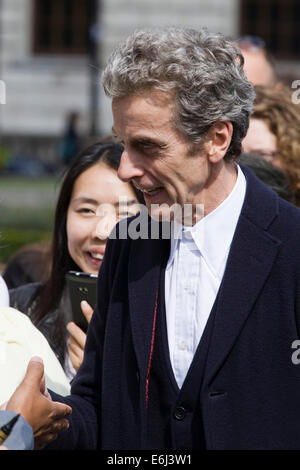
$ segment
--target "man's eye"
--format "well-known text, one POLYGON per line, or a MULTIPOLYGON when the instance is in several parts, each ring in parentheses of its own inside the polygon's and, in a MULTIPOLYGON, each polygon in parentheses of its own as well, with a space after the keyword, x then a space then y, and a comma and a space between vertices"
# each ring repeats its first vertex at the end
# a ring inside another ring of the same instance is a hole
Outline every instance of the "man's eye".
POLYGON ((155 148, 155 144, 151 142, 143 142, 140 144, 143 148, 148 149, 150 149, 155 148))
POLYGON ((153 156, 160 156, 162 151, 166 148, 164 145, 149 141, 142 141, 137 144, 139 150, 146 152, 150 152, 148 153, 151 154, 151 158, 153 156))

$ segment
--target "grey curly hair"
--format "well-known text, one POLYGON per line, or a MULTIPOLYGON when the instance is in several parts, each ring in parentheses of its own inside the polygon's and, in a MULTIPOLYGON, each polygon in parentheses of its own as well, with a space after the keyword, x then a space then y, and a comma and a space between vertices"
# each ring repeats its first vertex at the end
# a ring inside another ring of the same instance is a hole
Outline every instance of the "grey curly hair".
POLYGON ((175 102, 175 126, 193 146, 203 142, 207 132, 215 121, 230 121, 233 125, 233 136, 225 157, 227 161, 235 159, 241 152, 241 142, 246 134, 255 96, 252 84, 247 79, 243 69, 243 57, 238 47, 222 35, 209 32, 204 28, 198 31, 186 28, 169 27, 135 32, 111 54, 103 73, 102 80, 105 93, 112 99, 140 93, 150 88, 162 90, 173 94, 175 102))

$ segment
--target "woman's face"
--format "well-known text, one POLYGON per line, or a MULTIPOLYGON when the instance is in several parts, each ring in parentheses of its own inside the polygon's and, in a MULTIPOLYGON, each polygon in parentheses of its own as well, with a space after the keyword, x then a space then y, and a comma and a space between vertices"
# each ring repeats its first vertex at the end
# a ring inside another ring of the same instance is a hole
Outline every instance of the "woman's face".
POLYGON ((138 212, 138 202, 134 192, 129 183, 122 182, 118 177, 116 171, 100 161, 82 173, 75 182, 67 214, 67 222, 66 226, 68 243, 68 251, 73 260, 83 272, 97 274, 101 265, 107 240, 110 233, 115 225, 120 219, 134 215, 138 212))
POLYGON ((243 152, 248 153, 254 153, 260 156, 267 161, 280 168, 283 168, 283 165, 278 155, 277 141, 276 137, 270 130, 267 124, 261 119, 251 118, 250 120, 248 132, 242 142, 242 146, 243 152))

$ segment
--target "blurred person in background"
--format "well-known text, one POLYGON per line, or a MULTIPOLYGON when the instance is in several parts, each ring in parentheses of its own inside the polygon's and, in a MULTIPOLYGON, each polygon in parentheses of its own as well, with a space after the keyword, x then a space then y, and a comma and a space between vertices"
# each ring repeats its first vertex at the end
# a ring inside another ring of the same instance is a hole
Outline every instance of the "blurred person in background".
POLYGON ((276 85, 278 81, 275 70, 275 66, 273 58, 266 48, 264 40, 260 37, 249 35, 239 37, 236 41, 241 51, 244 58, 244 70, 249 81, 256 85, 260 85, 267 86, 272 88, 276 85))
MULTIPOLYGON (((81 363, 86 335, 75 323, 68 323, 72 320, 70 300, 66 286, 65 275, 69 270, 80 271, 97 275, 101 265, 108 237, 115 223, 122 218, 136 214, 138 210, 138 202, 143 202, 142 195, 131 183, 124 183, 118 178, 117 171, 123 150, 120 144, 112 142, 100 142, 90 146, 82 151, 75 159, 67 170, 59 195, 56 209, 52 245, 50 277, 46 283, 34 283, 10 290, 11 306, 27 314, 48 340, 70 379, 74 377, 81 363), (116 209, 116 217, 111 220, 105 229, 99 232, 99 224, 102 218, 98 210, 102 204, 112 204, 116 209), (119 198, 126 199, 128 203, 126 211, 119 203, 119 198), (68 341, 66 324, 71 335, 68 341)), ((83 310, 89 322, 93 310, 87 305, 83 310)))
POLYGON ((50 243, 46 242, 39 242, 26 245, 16 252, 7 264, 3 273, 3 277, 9 289, 13 289, 22 285, 34 282, 46 282, 50 273, 51 251, 50 243))
POLYGON ((276 167, 269 162, 257 155, 253 153, 242 153, 238 160, 240 164, 245 165, 252 170, 255 175, 265 184, 271 189, 277 193, 280 197, 293 204, 295 204, 295 196, 291 187, 288 181, 284 172, 280 168, 276 167))
POLYGON ((296 205, 300 207, 300 108, 292 102, 290 94, 285 89, 277 90, 271 89, 267 87, 257 86, 255 88, 256 96, 254 104, 254 110, 251 116, 248 132, 242 143, 243 151, 249 153, 255 153, 284 171, 296 198, 296 205))
POLYGON ((75 158, 80 149, 80 138, 78 128, 79 115, 77 111, 72 111, 67 115, 66 120, 66 126, 64 134, 61 142, 60 147, 59 153, 60 153, 63 164, 67 166, 70 164, 71 160, 75 158))

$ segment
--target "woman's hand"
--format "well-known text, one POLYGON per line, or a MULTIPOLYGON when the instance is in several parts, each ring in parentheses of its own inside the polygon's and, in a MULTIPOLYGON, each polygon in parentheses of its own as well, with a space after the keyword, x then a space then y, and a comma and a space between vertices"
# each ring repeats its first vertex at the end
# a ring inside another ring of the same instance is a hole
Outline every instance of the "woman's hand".
MULTIPOLYGON (((85 343, 86 341, 86 334, 73 322, 69 322, 67 325, 67 329, 71 337, 68 340, 68 353, 73 366, 76 371, 77 372, 83 360, 85 343)), ((81 305, 81 309, 89 324, 93 313, 92 307, 85 301, 82 301, 80 305, 81 305)))

